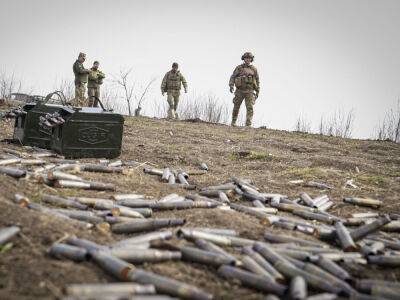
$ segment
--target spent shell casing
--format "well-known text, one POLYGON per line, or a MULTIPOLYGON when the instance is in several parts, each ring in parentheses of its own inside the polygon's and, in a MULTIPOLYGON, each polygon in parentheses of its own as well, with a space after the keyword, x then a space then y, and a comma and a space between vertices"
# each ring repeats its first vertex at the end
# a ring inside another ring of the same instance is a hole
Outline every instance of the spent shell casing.
POLYGON ((66 244, 57 243, 52 245, 49 251, 49 254, 55 257, 60 259, 64 258, 78 262, 88 260, 88 252, 86 249, 79 247, 66 244))
POLYGON ((112 226, 112 231, 115 233, 131 233, 147 231, 158 229, 163 227, 176 226, 184 225, 187 221, 184 219, 147 219, 143 220, 139 219, 133 222, 119 223, 112 226))
POLYGON ((387 215, 385 215, 368 224, 363 225, 352 231, 350 233, 354 241, 357 241, 378 230, 382 227, 387 224, 391 221, 390 217, 387 215))
POLYGON ((138 194, 119 194, 111 196, 111 199, 116 201, 123 200, 131 200, 144 199, 145 197, 144 195, 138 194))
POLYGON ((182 256, 181 252, 177 251, 164 251, 153 249, 142 249, 132 248, 119 247, 110 249, 110 253, 114 256, 134 264, 147 263, 154 263, 168 261, 176 260, 180 260, 182 256), (131 250, 134 249, 134 251, 131 250))
POLYGON ((163 170, 156 169, 152 168, 145 168, 144 167, 143 172, 147 174, 154 175, 162 176, 163 174, 163 170))
POLYGON ((307 298, 307 284, 303 277, 299 276, 296 276, 291 279, 290 284, 289 290, 290 298, 294 300, 302 300, 307 298))
POLYGON ((91 172, 110 173, 121 173, 123 172, 123 168, 121 167, 112 167, 104 165, 94 164, 86 164, 81 167, 82 171, 91 172))
POLYGON ((367 257, 368 261, 368 263, 388 267, 400 267, 400 255, 375 255, 377 256, 372 255, 374 256, 369 256, 367 257))
POLYGON ((349 273, 337 264, 331 260, 325 258, 321 256, 319 256, 317 260, 313 262, 321 268, 328 272, 344 281, 350 281, 352 277, 349 273))
POLYGON ((232 260, 232 259, 224 255, 214 252, 207 251, 188 246, 179 247, 182 254, 182 259, 186 261, 203 264, 210 266, 218 267, 221 265, 233 265, 236 263, 236 259, 232 260))
POLYGON ((308 206, 311 207, 315 207, 313 200, 307 193, 303 192, 300 195, 301 200, 308 206))
POLYGON ((369 207, 378 208, 382 206, 382 201, 369 198, 347 197, 349 198, 343 198, 343 202, 351 204, 353 204, 361 206, 365 206, 369 207))
POLYGON ((251 257, 247 255, 245 255, 241 258, 242 266, 243 268, 255 274, 266 277, 267 278, 272 281, 275 281, 275 278, 267 271, 261 266, 251 257))
POLYGON ((148 295, 155 294, 155 288, 152 284, 143 285, 132 283, 125 282, 123 283, 110 283, 76 284, 72 284, 67 286, 65 290, 67 295, 79 298, 88 298, 95 299, 100 298, 106 296, 115 296, 119 298, 128 298, 135 295, 148 295))
POLYGON ((128 263, 127 262, 116 257, 107 252, 103 251, 95 250, 91 250, 93 251, 89 251, 90 259, 92 261, 109 274, 118 279, 123 281, 127 281, 128 279, 129 272, 134 269, 134 266, 128 263))
POLYGON ((41 200, 46 203, 52 204, 57 206, 66 207, 70 207, 82 210, 86 210, 88 208, 87 205, 82 204, 76 201, 64 198, 59 196, 46 194, 42 194, 44 195, 41 195, 41 200))
POLYGON ((88 251, 95 251, 99 250, 107 251, 108 249, 108 247, 101 245, 100 245, 96 243, 85 239, 81 239, 74 236, 67 238, 65 241, 67 244, 82 248, 86 249, 88 251))
POLYGON ((280 284, 270 280, 265 277, 246 271, 230 266, 224 265, 218 268, 218 274, 223 277, 229 279, 234 279, 239 281, 242 285, 267 293, 272 293, 281 296, 285 293, 286 287, 280 284))
POLYGON ((4 167, 0 167, 0 174, 4 174, 15 178, 20 178, 25 176, 26 175, 26 171, 18 168, 4 167))
POLYGON ((342 249, 346 252, 355 252, 359 250, 359 247, 357 247, 352 238, 350 233, 347 229, 343 224, 342 222, 336 222, 335 224, 336 234, 342 249))
POLYGON ((20 228, 16 226, 12 226, 8 227, 5 227, 0 229, 0 246, 4 245, 20 232, 20 228))
POLYGON ((14 195, 14 202, 19 205, 23 207, 26 207, 30 202, 29 198, 21 194, 18 194, 18 193, 14 195))

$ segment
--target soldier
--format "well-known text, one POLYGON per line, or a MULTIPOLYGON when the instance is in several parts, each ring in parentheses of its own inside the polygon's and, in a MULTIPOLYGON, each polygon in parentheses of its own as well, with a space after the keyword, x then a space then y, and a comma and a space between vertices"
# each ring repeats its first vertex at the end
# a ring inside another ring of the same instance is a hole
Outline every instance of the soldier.
POLYGON ((86 58, 86 54, 80 52, 78 58, 73 65, 73 70, 75 77, 75 105, 78 106, 83 106, 85 103, 85 92, 86 84, 88 80, 88 75, 90 72, 90 70, 84 68, 83 63, 84 62, 86 58))
POLYGON ((96 100, 100 98, 100 86, 103 82, 104 77, 105 79, 105 74, 97 68, 99 67, 99 61, 94 61, 93 65, 90 71, 88 78, 88 97, 89 107, 97 107, 99 102, 96 100))
POLYGON ((168 114, 168 118, 173 119, 178 119, 177 108, 178 106, 181 87, 181 82, 183 86, 186 94, 187 92, 187 83, 184 77, 178 69, 178 63, 174 62, 172 65, 172 70, 166 73, 162 81, 161 88, 161 92, 164 97, 165 91, 167 94, 167 100, 169 105, 168 114))
POLYGON ((253 112, 253 108, 255 101, 258 97, 260 88, 258 72, 256 68, 251 64, 254 59, 254 55, 249 52, 245 52, 241 58, 244 62, 244 63, 236 67, 229 81, 230 91, 232 94, 234 91, 234 86, 236 87, 235 96, 233 100, 234 106, 232 113, 232 120, 231 125, 236 127, 236 123, 240 107, 244 99, 247 111, 246 116, 246 126, 251 126, 252 122, 253 112))

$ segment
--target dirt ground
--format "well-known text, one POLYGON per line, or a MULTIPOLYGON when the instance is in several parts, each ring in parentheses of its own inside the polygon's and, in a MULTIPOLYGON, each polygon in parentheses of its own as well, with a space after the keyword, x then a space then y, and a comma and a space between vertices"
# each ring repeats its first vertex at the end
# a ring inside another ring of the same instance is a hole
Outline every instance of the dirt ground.
MULTIPOLYGON (((381 212, 400 213, 400 145, 390 142, 345 139, 266 129, 249 129, 197 122, 159 120, 142 118, 126 118, 121 159, 148 163, 159 168, 168 167, 190 171, 197 170, 200 163, 205 161, 210 169, 207 174, 190 176, 189 180, 201 187, 223 183, 233 176, 252 179, 263 192, 280 193, 295 199, 303 190, 313 196, 326 192, 336 204, 329 212, 346 218, 355 212, 367 212, 371 209, 344 204, 341 199, 346 196, 363 196, 380 199, 384 202, 381 212), (335 189, 325 191, 293 184, 289 180, 313 180, 331 185, 335 189), (344 183, 351 178, 360 189, 344 187, 344 183)), ((13 248, 0 254, 0 299, 54 299, 61 295, 63 287, 71 283, 88 283, 114 281, 91 263, 76 263, 54 259, 48 256, 47 250, 51 244, 67 235, 75 235, 105 244, 128 237, 84 228, 79 225, 17 206, 11 200, 16 192, 23 193, 35 201, 40 193, 57 193, 61 195, 83 195, 102 198, 108 197, 113 193, 103 192, 53 189, 43 185, 0 175, 0 226, 17 225, 21 227, 21 234, 13 240, 13 248)), ((168 262, 155 264, 147 264, 142 267, 195 285, 215 295, 216 299, 261 299, 263 295, 221 279, 213 268, 182 262, 168 262)), ((262 225, 256 218, 241 213, 216 209, 197 209, 162 212, 155 212, 154 217, 186 217, 188 227, 214 227, 235 229, 244 237, 262 240, 264 231, 281 232, 309 239, 313 237, 262 225)), ((184 195, 190 192, 160 182, 155 176, 146 175, 139 166, 129 175, 115 175, 91 173, 84 173, 84 178, 117 184, 117 193, 142 193, 155 199, 174 192, 184 195)), ((376 277, 399 281, 400 270, 385 270, 375 267, 345 266, 356 277, 376 277)), ((12 122, 0 120, 0 139, 12 138, 12 122)), ((0 156, 4 147, 20 150, 24 150, 18 146, 4 143, 0 144, 0 156)), ((244 200, 235 200, 248 206, 244 200)))

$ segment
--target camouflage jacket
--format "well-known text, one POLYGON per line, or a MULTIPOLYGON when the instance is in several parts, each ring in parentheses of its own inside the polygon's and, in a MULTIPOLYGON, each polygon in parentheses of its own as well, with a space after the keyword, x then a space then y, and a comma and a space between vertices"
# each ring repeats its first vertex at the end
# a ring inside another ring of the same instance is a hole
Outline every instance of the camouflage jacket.
POLYGON ((260 85, 258 72, 255 66, 251 65, 246 65, 245 63, 236 67, 233 73, 230 78, 229 84, 232 88, 234 84, 238 90, 252 90, 259 91, 260 89, 260 85))
POLYGON ((87 83, 88 79, 88 74, 90 71, 84 68, 83 64, 78 61, 77 59, 73 65, 73 70, 75 77, 75 84, 83 83, 87 83))
POLYGON ((103 83, 103 79, 105 78, 105 74, 101 71, 99 70, 95 70, 92 68, 91 67, 90 72, 88 75, 88 83, 87 87, 90 88, 96 88, 103 83))
POLYGON ((186 90, 187 88, 187 83, 184 77, 180 72, 180 71, 175 72, 175 73, 171 71, 167 72, 162 80, 161 89, 162 92, 173 91, 177 91, 181 90, 181 84, 183 85, 186 90))

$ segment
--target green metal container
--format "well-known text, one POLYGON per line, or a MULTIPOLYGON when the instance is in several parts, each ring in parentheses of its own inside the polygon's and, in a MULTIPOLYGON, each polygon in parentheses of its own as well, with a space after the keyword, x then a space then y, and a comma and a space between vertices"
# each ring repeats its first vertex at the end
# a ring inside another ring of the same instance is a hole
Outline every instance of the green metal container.
POLYGON ((63 107, 62 105, 50 104, 45 104, 42 102, 37 103, 29 103, 23 106, 23 110, 27 112, 27 114, 18 116, 15 120, 14 131, 13 138, 21 143, 21 144, 31 146, 36 146, 41 148, 50 149, 51 144, 52 129, 45 127, 39 125, 39 119, 42 115, 43 117, 48 113, 52 114, 52 113, 60 111, 63 107))
POLYGON ((119 156, 121 152, 124 119, 121 115, 107 111, 101 108, 93 107, 73 108, 63 107, 59 113, 66 123, 53 127, 51 149, 68 158, 114 158, 119 156))

